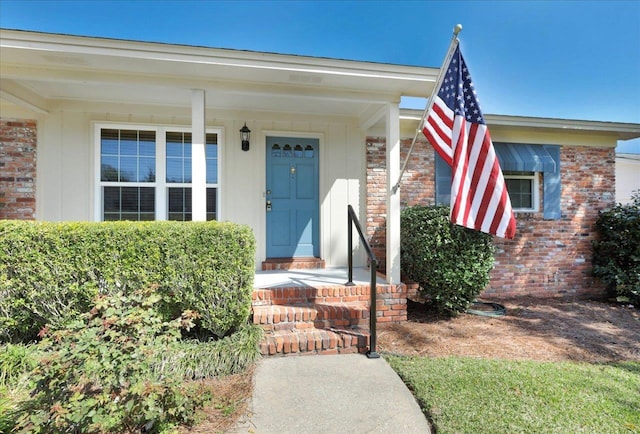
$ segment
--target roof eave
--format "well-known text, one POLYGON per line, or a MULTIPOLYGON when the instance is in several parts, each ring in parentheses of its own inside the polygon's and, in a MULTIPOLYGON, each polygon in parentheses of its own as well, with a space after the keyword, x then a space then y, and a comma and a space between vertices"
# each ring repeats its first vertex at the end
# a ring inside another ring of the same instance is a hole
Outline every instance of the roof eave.
MULTIPOLYGON (((494 125, 523 128, 544 129, 558 131, 593 133, 599 133, 615 135, 618 140, 629 140, 640 138, 640 124, 632 123, 563 119, 551 118, 516 116, 504 115, 486 114, 485 118, 489 126, 494 125)), ((424 112, 420 110, 410 109, 403 109, 400 114, 402 118, 409 120, 411 119, 419 121, 424 112)))
POLYGON ((79 56, 86 55, 101 55, 171 62, 182 62, 259 69, 278 70, 301 73, 314 73, 326 75, 382 79, 405 81, 415 86, 416 82, 425 84, 425 93, 436 80, 439 69, 422 67, 305 56, 183 45, 67 35, 15 30, 0 29, 0 47, 65 52, 79 56))

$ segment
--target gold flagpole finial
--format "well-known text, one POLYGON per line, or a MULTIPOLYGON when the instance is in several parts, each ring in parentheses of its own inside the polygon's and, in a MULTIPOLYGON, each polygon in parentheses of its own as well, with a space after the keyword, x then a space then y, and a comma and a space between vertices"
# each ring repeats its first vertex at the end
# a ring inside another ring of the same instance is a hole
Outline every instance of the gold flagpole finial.
POLYGON ((462 26, 461 24, 457 24, 454 28, 453 33, 454 33, 454 37, 458 37, 457 36, 460 32, 462 30, 462 26))

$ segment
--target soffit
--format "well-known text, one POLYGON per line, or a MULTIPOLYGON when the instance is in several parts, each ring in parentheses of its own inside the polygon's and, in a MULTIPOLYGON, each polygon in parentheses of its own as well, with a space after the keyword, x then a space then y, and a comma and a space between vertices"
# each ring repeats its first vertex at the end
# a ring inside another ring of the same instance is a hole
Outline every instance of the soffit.
POLYGON ((190 106, 190 88, 206 89, 207 105, 216 108, 241 109, 354 116, 362 116, 372 110, 372 106, 399 101, 401 96, 427 96, 431 90, 437 74, 437 69, 263 53, 58 35, 2 30, 0 34, 0 76, 9 86, 26 89, 46 101, 83 100, 128 103, 190 106))

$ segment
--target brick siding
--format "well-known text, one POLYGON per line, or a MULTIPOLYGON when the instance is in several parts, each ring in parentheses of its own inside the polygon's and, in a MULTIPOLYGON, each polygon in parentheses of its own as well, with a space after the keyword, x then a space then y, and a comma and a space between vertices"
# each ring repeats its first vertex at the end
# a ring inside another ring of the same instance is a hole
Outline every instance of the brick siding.
MULTIPOLYGON (((561 178, 561 203, 562 215, 559 220, 544 220, 542 212, 534 213, 516 213, 517 233, 514 241, 494 238, 496 263, 491 275, 491 282, 481 295, 495 297, 506 297, 528 295, 541 297, 560 296, 585 296, 602 294, 605 288, 591 276, 591 243, 595 235, 593 228, 598 212, 615 205, 615 149, 574 146, 562 146, 560 156, 561 178)), ((382 268, 385 264, 386 184, 385 153, 385 138, 368 137, 367 145, 367 235, 382 268)), ((413 205, 433 205, 435 201, 434 153, 430 145, 423 140, 417 143, 401 185, 401 207, 413 205)), ((401 162, 410 146, 411 140, 401 140, 401 162)))
POLYGON ((31 220, 35 219, 36 201, 35 189, 36 175, 36 155, 37 133, 36 121, 28 120, 0 119, 0 219, 8 219, 31 220))

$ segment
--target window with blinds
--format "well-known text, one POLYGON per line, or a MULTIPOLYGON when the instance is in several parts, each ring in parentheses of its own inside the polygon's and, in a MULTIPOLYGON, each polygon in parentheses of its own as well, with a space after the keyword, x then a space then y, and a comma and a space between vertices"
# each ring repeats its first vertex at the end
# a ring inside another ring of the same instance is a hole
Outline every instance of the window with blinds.
MULTIPOLYGON (((98 194, 100 219, 105 221, 114 220, 172 220, 187 221, 192 220, 191 181, 192 157, 191 153, 192 135, 189 131, 172 128, 150 127, 142 127, 135 129, 128 126, 119 129, 117 125, 96 126, 99 152, 99 187, 98 194)), ((218 207, 219 193, 219 151, 218 144, 219 132, 207 132, 205 150, 206 166, 206 216, 207 220, 217 220, 219 213, 218 207)))

